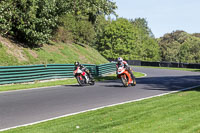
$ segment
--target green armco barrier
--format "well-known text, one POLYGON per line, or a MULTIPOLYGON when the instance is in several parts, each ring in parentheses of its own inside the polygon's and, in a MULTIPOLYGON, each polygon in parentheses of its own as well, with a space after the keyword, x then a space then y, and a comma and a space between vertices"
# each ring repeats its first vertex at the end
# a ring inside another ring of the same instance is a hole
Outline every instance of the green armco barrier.
MULTIPOLYGON (((71 78, 75 76, 73 75, 74 65, 72 64, 47 64, 45 65, 37 65, 17 66, 0 66, 0 84, 10 84, 15 83, 32 82, 41 80, 56 79, 67 78, 71 78)), ((115 71, 115 63, 109 63, 105 64, 99 65, 98 66, 91 64, 82 64, 89 69, 93 76, 101 76, 107 73, 109 73, 115 71)))
POLYGON ((97 72, 97 76, 101 76, 109 73, 117 71, 116 70, 116 62, 112 62, 112 63, 103 64, 96 66, 97 72))

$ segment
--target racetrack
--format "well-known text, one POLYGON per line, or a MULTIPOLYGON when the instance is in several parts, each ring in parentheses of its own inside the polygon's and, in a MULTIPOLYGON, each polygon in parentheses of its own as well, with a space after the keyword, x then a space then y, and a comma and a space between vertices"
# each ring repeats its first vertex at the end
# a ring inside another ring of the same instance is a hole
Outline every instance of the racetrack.
POLYGON ((200 85, 200 72, 194 72, 171 70, 163 69, 147 68, 137 67, 133 70, 140 72, 146 73, 147 77, 137 79, 137 86, 133 87, 122 87, 122 84, 118 81, 109 81, 99 82, 94 86, 80 87, 76 85, 69 85, 38 89, 26 90, 0 93, 0 130, 3 129, 16 126, 35 122, 72 113, 78 112, 91 109, 100 107, 124 102, 143 98, 161 94, 166 93, 172 91, 194 86, 200 85))

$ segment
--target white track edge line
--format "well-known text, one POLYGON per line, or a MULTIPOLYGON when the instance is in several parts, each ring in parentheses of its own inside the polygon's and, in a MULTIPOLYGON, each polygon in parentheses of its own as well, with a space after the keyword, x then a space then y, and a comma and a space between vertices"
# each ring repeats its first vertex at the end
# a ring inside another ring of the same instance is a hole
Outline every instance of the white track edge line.
POLYGON ((68 114, 56 117, 55 117, 48 119, 43 120, 31 123, 21 125, 8 128, 2 129, 0 129, 0 133, 2 131, 4 131, 20 127, 30 126, 31 125, 38 124, 44 122, 51 121, 49 120, 54 120, 56 119, 65 117, 74 115, 90 111, 94 111, 100 109, 108 107, 110 107, 123 104, 128 103, 139 101, 142 101, 143 100, 152 98, 162 96, 169 94, 170 94, 182 91, 193 89, 199 87, 200 87, 200 85, 198 85, 196 86, 190 87, 178 90, 165 93, 164 93, 157 95, 147 97, 134 100, 132 100, 124 102, 113 104, 99 107, 95 108, 82 111, 68 114))

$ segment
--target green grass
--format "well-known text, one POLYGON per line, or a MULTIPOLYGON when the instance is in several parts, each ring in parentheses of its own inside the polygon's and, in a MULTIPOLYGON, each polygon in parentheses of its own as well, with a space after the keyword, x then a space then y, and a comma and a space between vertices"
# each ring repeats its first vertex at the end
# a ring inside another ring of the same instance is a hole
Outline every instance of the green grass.
POLYGON ((0 66, 24 65, 43 64, 70 64, 75 62, 76 61, 80 61, 80 63, 85 64, 101 64, 108 63, 108 61, 102 56, 98 52, 98 51, 86 45, 85 47, 75 44, 70 44, 58 43, 52 42, 51 46, 46 44, 42 46, 44 47, 36 48, 28 48, 20 47, 15 44, 10 43, 9 45, 12 46, 11 48, 6 45, 5 45, 0 42, 0 66))
POLYGON ((132 66, 134 67, 138 67, 151 68, 165 69, 173 70, 177 70, 188 71, 196 72, 200 72, 200 69, 186 68, 181 68, 167 67, 159 67, 145 66, 132 66))
POLYGON ((67 79, 65 80, 50 81, 46 82, 38 82, 28 83, 18 84, 4 85, 0 86, 0 91, 5 91, 18 90, 25 89, 34 88, 45 87, 54 86, 61 85, 65 85, 74 84, 78 82, 74 79, 67 79))
MULTIPOLYGON (((59 80, 55 81, 42 82, 38 82, 28 83, 18 84, 4 85, 0 86, 0 91, 7 91, 16 90, 27 89, 32 88, 47 87, 51 86, 64 85, 74 84, 77 83, 76 79, 72 78, 74 79, 59 80)), ((102 77, 96 77, 95 80, 98 81, 110 80, 117 79, 116 74, 112 74, 114 75, 110 75, 102 77)), ((133 74, 137 77, 139 77, 144 76, 144 74, 137 72, 136 72, 133 74)))
MULTIPOLYGON (((112 74, 108 76, 98 77, 96 77, 96 81, 100 81, 109 80, 118 79, 116 75, 117 74, 112 74)), ((134 72, 134 76, 137 78, 145 76, 143 73, 138 72, 134 72)))
POLYGON ((37 58, 31 58, 31 56, 27 56, 29 57, 29 62, 31 62, 35 64, 54 64, 52 63, 63 64, 73 63, 76 61, 80 61, 83 65, 84 63, 89 64, 101 64, 108 63, 108 61, 97 52, 99 51, 97 51, 92 48, 88 46, 84 47, 81 46, 76 44, 70 45, 62 43, 55 43, 52 45, 45 45, 44 47, 37 49, 33 49, 34 51, 38 56, 37 58))
POLYGON ((163 96, 125 104, 105 108, 94 111, 91 111, 79 114, 61 118, 29 126, 17 128, 2 132, 5 133, 97 133, 95 132, 104 133, 200 133, 200 118, 199 120, 200 113, 200 88, 191 90, 180 92, 163 96))
POLYGON ((6 47, 2 44, 1 43, 0 41, 0 64, 4 64, 5 66, 14 65, 18 64, 17 58, 8 54, 6 53, 8 52, 6 52, 8 48, 6 47))

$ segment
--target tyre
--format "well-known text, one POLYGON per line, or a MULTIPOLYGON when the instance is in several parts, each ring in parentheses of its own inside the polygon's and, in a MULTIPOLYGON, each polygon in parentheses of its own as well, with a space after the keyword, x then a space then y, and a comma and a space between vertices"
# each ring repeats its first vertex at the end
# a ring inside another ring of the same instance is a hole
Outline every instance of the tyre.
POLYGON ((95 81, 91 81, 89 84, 91 85, 95 85, 95 81))
POLYGON ((79 84, 81 86, 85 85, 86 80, 85 77, 84 78, 81 74, 80 76, 76 76, 77 81, 79 84))
POLYGON ((132 86, 136 86, 136 81, 137 80, 133 79, 133 83, 131 83, 132 86))
POLYGON ((128 87, 128 79, 126 75, 122 75, 121 78, 121 80, 124 86, 127 87, 128 87))
POLYGON ((136 84, 132 83, 131 84, 132 86, 136 86, 136 84))

